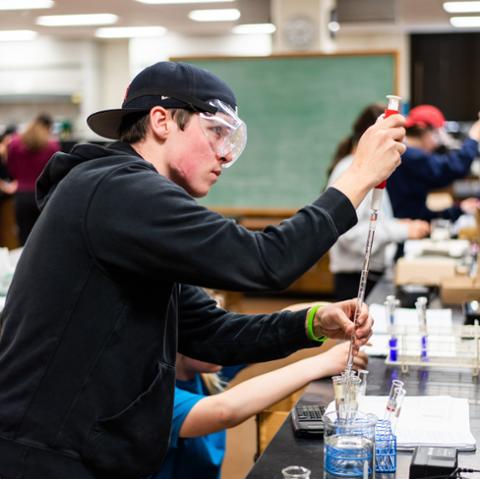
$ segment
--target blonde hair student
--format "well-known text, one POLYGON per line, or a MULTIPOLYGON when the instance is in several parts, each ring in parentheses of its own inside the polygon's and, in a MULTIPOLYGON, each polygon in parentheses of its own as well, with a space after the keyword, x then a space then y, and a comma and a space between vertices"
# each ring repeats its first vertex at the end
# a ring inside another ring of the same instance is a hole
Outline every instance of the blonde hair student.
MULTIPOLYGON (((226 390, 223 388, 233 376, 241 370, 242 366, 226 368, 210 363, 202 362, 180 354, 177 358, 177 379, 170 446, 163 465, 159 472, 148 479, 219 479, 226 445, 226 429, 237 425, 306 385, 313 380, 340 373, 346 367, 349 343, 343 342, 332 347, 325 352, 296 362, 275 370, 247 380, 226 390), (217 378, 212 386, 211 378, 217 378)), ((367 364, 367 356, 362 351, 354 358, 354 368, 363 370, 367 364)))

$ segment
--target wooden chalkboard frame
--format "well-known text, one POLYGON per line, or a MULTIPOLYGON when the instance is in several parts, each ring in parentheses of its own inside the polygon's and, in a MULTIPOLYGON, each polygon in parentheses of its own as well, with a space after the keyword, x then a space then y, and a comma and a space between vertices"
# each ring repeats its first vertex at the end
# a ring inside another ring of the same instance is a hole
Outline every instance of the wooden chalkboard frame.
MULTIPOLYGON (((172 57, 171 61, 193 62, 200 61, 256 60, 260 61, 278 59, 313 58, 360 57, 365 57, 390 56, 392 60, 393 70, 392 74, 393 88, 392 94, 399 94, 399 72, 400 68, 399 51, 386 49, 386 50, 364 51, 344 51, 336 53, 306 52, 296 52, 290 53, 274 54, 267 56, 249 56, 201 55, 172 57)), ((214 205, 209 205, 210 208, 228 216, 240 218, 261 218, 265 217, 276 218, 287 217, 294 213, 298 208, 285 206, 279 208, 273 207, 262 207, 260 204, 258 207, 240 206, 231 206, 223 204, 218 204, 214 205)))
POLYGON ((356 50, 331 53, 313 52, 294 52, 290 53, 274 54, 266 56, 257 56, 239 55, 235 56, 217 55, 192 55, 186 56, 170 57, 170 61, 186 62, 187 64, 189 60, 196 61, 213 61, 238 59, 261 60, 265 60, 277 58, 289 58, 328 57, 355 56, 392 56, 393 60, 394 70, 393 74, 394 78, 394 90, 392 94, 399 95, 399 72, 400 58, 399 51, 387 49, 388 50, 380 50, 368 51, 368 50, 354 51, 356 50))

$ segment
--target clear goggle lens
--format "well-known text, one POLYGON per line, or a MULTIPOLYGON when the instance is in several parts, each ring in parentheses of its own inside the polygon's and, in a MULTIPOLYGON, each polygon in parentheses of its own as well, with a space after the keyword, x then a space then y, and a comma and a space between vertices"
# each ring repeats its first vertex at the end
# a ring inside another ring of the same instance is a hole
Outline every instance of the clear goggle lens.
POLYGON ((247 128, 245 123, 239 117, 235 111, 228 105, 218 99, 207 102, 218 109, 215 114, 205 112, 199 113, 201 127, 215 153, 226 160, 222 164, 223 167, 228 168, 237 160, 245 148, 247 141, 247 128))

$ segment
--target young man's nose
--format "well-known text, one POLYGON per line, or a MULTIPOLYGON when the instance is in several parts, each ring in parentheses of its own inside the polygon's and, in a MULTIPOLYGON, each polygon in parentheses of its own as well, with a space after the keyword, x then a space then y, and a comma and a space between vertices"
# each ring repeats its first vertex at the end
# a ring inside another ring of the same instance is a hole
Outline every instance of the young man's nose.
POLYGON ((233 154, 231 151, 226 153, 224 151, 222 154, 219 158, 219 160, 222 165, 230 163, 233 159, 233 154))

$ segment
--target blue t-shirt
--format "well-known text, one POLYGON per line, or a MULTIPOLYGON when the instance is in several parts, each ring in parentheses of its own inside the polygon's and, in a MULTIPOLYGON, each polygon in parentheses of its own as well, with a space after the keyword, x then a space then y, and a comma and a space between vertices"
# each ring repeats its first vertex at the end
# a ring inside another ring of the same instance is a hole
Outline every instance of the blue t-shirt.
MULTIPOLYGON (((161 470, 149 479, 216 479, 220 478, 221 467, 225 453, 226 437, 226 431, 221 431, 207 435, 193 438, 180 438, 179 433, 185 419, 195 404, 209 394, 204 385, 198 373, 193 380, 186 381, 177 380, 174 399, 174 407, 170 440, 170 445, 161 470)), ((245 366, 222 368, 222 379, 229 380, 245 366)))

